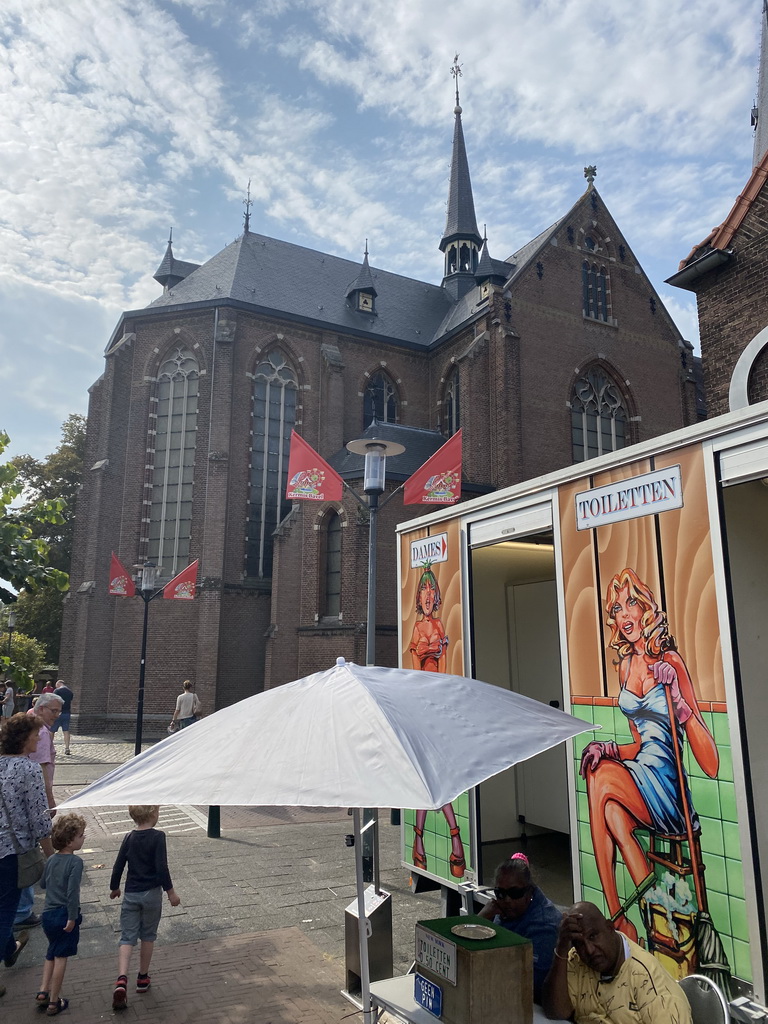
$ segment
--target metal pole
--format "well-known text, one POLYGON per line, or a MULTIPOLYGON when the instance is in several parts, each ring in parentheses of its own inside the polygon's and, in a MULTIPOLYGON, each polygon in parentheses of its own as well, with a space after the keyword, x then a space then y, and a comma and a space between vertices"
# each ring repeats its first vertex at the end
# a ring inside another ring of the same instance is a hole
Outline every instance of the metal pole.
MULTIPOLYGON (((376 595, 377 573, 377 522, 379 493, 371 490, 368 494, 369 518, 368 570, 366 665, 375 665, 376 657, 376 595)), ((363 808, 363 825, 374 822, 373 827, 365 830, 362 836, 362 862, 363 880, 367 883, 373 882, 379 892, 377 844, 378 834, 378 813, 376 809, 363 808)))
POLYGON ((367 666, 375 665, 376 657, 376 591, 377 569, 377 521, 379 493, 375 492, 368 493, 369 519, 368 576, 367 613, 366 660, 367 666))
POLYGON ((135 750, 134 755, 141 754, 142 744, 143 712, 144 698, 146 652, 148 624, 148 608, 152 593, 141 590, 141 596, 144 602, 144 608, 140 671, 137 709, 135 750))
POLYGON ((370 994, 370 978, 368 952, 369 923, 365 913, 365 895, 362 858, 361 814, 359 808, 353 808, 353 816, 355 840, 356 880, 358 912, 358 930, 361 988, 361 997, 364 1024, 373 1024, 373 1015, 370 994))
POLYGON ((207 829, 207 836, 210 838, 221 838, 220 821, 220 806, 211 804, 208 808, 207 829))

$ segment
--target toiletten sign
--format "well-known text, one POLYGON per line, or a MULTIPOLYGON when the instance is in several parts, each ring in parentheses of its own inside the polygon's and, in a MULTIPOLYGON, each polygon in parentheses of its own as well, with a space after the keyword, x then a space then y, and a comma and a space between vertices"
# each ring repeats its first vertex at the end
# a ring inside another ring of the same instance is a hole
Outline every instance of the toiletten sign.
POLYGON ((415 957, 417 965, 422 967, 453 985, 457 985, 456 976, 456 944, 441 937, 417 924, 415 930, 415 957))
POLYGON ((575 497, 576 522, 577 530, 581 531, 683 507, 682 484, 680 466, 676 465, 578 493, 575 497))

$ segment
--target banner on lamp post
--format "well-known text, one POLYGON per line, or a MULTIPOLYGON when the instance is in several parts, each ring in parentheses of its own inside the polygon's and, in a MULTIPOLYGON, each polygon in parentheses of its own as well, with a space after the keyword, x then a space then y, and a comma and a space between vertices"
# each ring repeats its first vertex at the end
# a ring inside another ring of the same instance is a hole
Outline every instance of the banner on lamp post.
POLYGON ((291 435, 286 498, 290 500, 329 501, 341 501, 343 492, 343 480, 336 471, 294 430, 291 435))
POLYGON ((111 561, 108 593, 113 596, 132 597, 135 595, 135 585, 130 575, 114 553, 113 551, 111 554, 111 561))
POLYGON ((403 504, 452 504, 459 500, 461 493, 462 455, 462 433, 460 429, 404 483, 403 504))
POLYGON ((196 584, 199 559, 197 559, 166 584, 163 589, 163 599, 191 600, 195 598, 196 594, 196 584))

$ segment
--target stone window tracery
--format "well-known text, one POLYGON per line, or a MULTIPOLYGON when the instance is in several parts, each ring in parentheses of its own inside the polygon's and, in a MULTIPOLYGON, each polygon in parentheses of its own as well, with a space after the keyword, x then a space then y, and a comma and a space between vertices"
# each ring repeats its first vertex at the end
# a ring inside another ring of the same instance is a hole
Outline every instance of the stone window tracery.
POLYGON ((582 374, 575 383, 571 400, 572 442, 573 462, 581 462, 624 447, 627 443, 627 428, 628 418, 621 393, 616 383, 599 367, 592 367, 582 374))
POLYGON ((173 575, 185 567, 189 559, 192 517, 192 504, 197 424, 199 365, 194 353, 180 345, 163 361, 157 376, 156 396, 157 400, 153 460, 150 478, 151 492, 147 557, 165 570, 166 575, 173 575))
POLYGON ((298 375, 278 348, 268 352, 256 367, 252 392, 252 438, 246 547, 246 576, 258 578, 271 578, 273 553, 273 536, 275 529, 290 509, 291 503, 285 499, 291 433, 296 421, 298 375))
POLYGON ((447 377, 445 385, 442 409, 443 413, 442 429, 444 434, 449 437, 453 436, 461 427, 460 412, 460 380, 458 367, 454 366, 447 377))
POLYGON ((363 430, 375 419, 379 422, 390 423, 397 423, 399 419, 399 398, 396 386, 389 376, 382 371, 378 371, 370 377, 364 393, 363 430))

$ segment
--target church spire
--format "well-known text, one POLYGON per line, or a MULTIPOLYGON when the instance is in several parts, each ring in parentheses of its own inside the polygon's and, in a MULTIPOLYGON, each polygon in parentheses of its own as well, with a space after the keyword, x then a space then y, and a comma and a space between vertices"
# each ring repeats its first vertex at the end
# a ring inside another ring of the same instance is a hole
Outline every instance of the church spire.
POLYGON ((753 168, 758 165, 768 149, 768 0, 763 0, 761 18, 761 45, 758 76, 757 97, 752 112, 752 124, 755 129, 753 157, 753 168))
POLYGON ((474 284, 474 272, 477 266, 478 251, 482 241, 477 225, 468 163, 461 119, 462 110, 459 100, 459 78, 463 75, 456 53, 451 73, 455 81, 455 118, 451 170, 445 231, 439 247, 445 255, 444 285, 449 286, 456 299, 474 284), (467 280, 462 282, 459 275, 467 275, 467 280))

